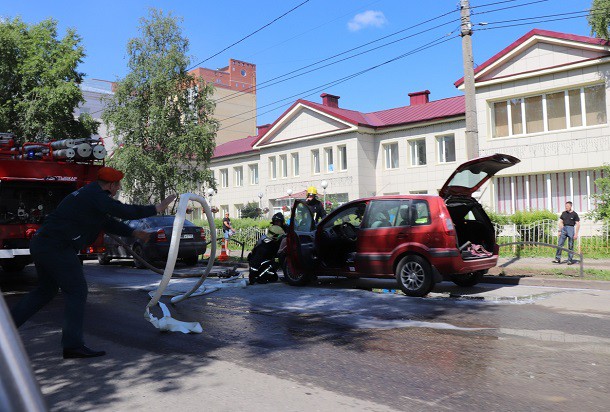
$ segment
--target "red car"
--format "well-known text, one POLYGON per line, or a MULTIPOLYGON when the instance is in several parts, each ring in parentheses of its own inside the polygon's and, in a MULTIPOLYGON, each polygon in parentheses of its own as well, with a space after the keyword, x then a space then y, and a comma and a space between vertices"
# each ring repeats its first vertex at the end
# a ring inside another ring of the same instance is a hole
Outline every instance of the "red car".
POLYGON ((291 285, 306 285, 315 275, 330 276, 396 278, 401 291, 410 296, 426 296, 438 281, 451 280, 461 286, 471 286, 481 281, 484 274, 498 263, 498 249, 493 225, 480 203, 472 197, 473 193, 500 170, 517 164, 521 160, 508 155, 496 154, 463 163, 451 176, 437 195, 398 195, 363 198, 346 203, 332 212, 316 225, 304 200, 297 200, 293 206, 287 240, 287 258, 284 267, 285 280, 291 285))

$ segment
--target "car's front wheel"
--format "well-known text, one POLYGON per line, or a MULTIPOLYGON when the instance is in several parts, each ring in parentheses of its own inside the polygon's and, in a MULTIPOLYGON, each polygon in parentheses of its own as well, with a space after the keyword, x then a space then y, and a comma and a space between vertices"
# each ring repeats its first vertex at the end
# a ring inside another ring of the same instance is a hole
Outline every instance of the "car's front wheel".
POLYGON ((301 273, 296 272, 292 267, 292 266, 287 258, 282 266, 284 276, 284 280, 289 284, 295 286, 304 286, 308 284, 311 280, 311 276, 307 274, 301 273))
POLYGON ((457 285, 463 287, 470 287, 480 283, 483 279, 484 274, 488 271, 479 271, 466 274, 456 274, 451 276, 451 280, 457 285))
POLYGON ((406 256, 401 259, 396 267, 395 275, 400 288, 406 295, 414 297, 422 297, 428 294, 432 289, 434 285, 434 279, 432 269, 429 263, 422 257, 415 255, 406 256))

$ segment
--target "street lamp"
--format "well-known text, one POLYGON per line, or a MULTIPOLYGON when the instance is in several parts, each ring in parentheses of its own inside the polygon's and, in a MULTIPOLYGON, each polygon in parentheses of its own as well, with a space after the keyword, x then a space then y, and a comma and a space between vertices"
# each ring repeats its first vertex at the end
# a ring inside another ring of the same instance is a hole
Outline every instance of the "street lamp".
POLYGON ((262 198, 264 195, 263 191, 258 193, 259 201, 259 209, 260 207, 262 211, 262 198))
POLYGON ((324 179, 321 183, 321 187, 323 188, 323 197, 324 207, 326 210, 326 189, 328 186, 328 182, 325 180, 324 179))

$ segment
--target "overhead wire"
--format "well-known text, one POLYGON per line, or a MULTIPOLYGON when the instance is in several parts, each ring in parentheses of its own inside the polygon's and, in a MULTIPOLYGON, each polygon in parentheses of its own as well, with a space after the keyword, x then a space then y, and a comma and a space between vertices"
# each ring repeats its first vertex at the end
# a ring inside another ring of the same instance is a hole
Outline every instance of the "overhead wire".
MULTIPOLYGON (((361 55, 398 42, 414 36, 412 35, 403 37, 399 39, 354 55, 319 67, 290 77, 289 76, 338 57, 367 46, 396 35, 439 19, 455 12, 455 9, 421 22, 415 24, 382 37, 319 60, 315 62, 298 68, 260 83, 229 94, 213 101, 217 104, 231 100, 245 93, 266 88, 321 69, 335 64, 361 55)), ((495 9, 481 12, 477 14, 486 14, 504 9, 527 6, 533 4, 550 1, 548 0, 536 0, 517 5, 507 7, 500 9, 495 9)), ((473 7, 484 7, 504 3, 519 1, 522 0, 505 1, 489 3, 473 7)), ((432 27, 437 28, 460 20, 455 18, 455 20, 432 27)))
MULTIPOLYGON (((366 73, 421 51, 429 49, 451 40, 456 37, 447 37, 452 34, 444 35, 430 42, 420 46, 410 51, 383 62, 343 77, 332 81, 309 89, 301 92, 259 107, 259 108, 251 110, 219 120, 223 121, 238 117, 256 111, 261 108, 268 107, 284 101, 293 99, 300 96, 301 98, 310 96, 326 88, 332 87, 345 82, 366 73)), ((255 116, 221 128, 218 131, 224 130, 231 127, 256 118, 258 116, 255 116)), ((291 103, 284 103, 268 111, 262 113, 258 113, 258 115, 269 113, 289 104, 291 103)))
POLYGON ((214 54, 199 62, 187 69, 187 71, 192 69, 201 64, 219 55, 229 49, 245 40, 281 19, 296 10, 310 1, 311 0, 305 0, 296 6, 262 26, 256 30, 245 36, 214 54))

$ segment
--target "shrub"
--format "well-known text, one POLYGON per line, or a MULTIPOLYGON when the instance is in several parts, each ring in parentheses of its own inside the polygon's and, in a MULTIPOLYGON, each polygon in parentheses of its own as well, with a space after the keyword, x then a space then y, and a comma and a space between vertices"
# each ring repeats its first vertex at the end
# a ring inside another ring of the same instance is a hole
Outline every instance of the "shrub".
POLYGON ((510 223, 510 216, 497 213, 490 210, 486 210, 486 212, 492 222, 493 223, 499 225, 506 225, 510 223))
MULTIPOLYGON (((246 218, 240 219, 236 218, 231 220, 231 225, 235 230, 249 228, 255 228, 264 229, 268 228, 271 224, 269 220, 246 218)), ((193 223, 199 226, 208 227, 207 220, 194 220, 193 223)), ((217 217, 214 221, 215 226, 218 230, 222 228, 222 219, 217 217)))
POLYGON ((546 210, 538 210, 536 211, 519 211, 510 216, 510 221, 517 225, 525 225, 546 220, 558 221, 558 217, 556 213, 546 210))

